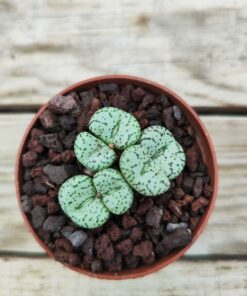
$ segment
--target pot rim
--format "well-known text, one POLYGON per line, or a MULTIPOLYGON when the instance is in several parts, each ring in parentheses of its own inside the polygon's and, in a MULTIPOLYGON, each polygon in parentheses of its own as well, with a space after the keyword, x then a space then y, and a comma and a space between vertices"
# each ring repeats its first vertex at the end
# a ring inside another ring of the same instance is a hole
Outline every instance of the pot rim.
MULTIPOLYGON (((77 89, 87 89, 95 85, 102 83, 106 83, 131 84, 143 87, 147 89, 151 89, 151 92, 163 93, 169 96, 170 99, 181 107, 189 122, 193 121, 197 125, 196 129, 204 142, 204 146, 211 159, 210 160, 204 159, 207 167, 211 165, 211 170, 209 174, 212 180, 213 194, 207 207, 196 228, 192 233, 192 239, 190 243, 178 251, 174 251, 164 258, 160 259, 150 266, 144 266, 133 269, 127 269, 120 272, 110 273, 109 272, 95 273, 63 263, 62 264, 79 273, 90 276, 95 278, 113 280, 132 279, 144 276, 155 272, 177 260, 187 252, 187 251, 193 244, 206 227, 209 218, 214 208, 218 190, 218 168, 215 150, 211 139, 202 121, 192 107, 179 96, 167 87, 152 81, 139 77, 127 75, 103 75, 80 81, 66 88, 57 94, 66 94, 77 89)), ((23 151, 26 146, 27 139, 31 130, 37 121, 40 115, 47 107, 49 103, 45 103, 33 117, 26 130, 19 147, 16 161, 15 174, 15 182, 18 204, 27 228, 32 234, 36 240, 49 256, 54 258, 54 254, 38 236, 21 207, 21 159, 23 151)))

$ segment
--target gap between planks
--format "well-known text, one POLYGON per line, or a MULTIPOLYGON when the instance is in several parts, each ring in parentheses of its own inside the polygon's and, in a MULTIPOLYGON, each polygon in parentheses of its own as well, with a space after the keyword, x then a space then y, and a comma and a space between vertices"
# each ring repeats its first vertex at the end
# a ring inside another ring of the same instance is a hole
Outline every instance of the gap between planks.
MULTIPOLYGON (((224 116, 247 116, 247 106, 219 107, 208 107, 194 106, 193 109, 200 115, 208 115, 217 116, 215 115, 224 116)), ((28 105, 0 105, 0 114, 25 113, 32 113, 36 112, 40 109, 42 105, 38 104, 30 104, 28 105)))
MULTIPOLYGON (((195 261, 193 262, 202 261, 211 261, 213 262, 221 260, 226 261, 230 261, 234 260, 241 261, 247 261, 247 254, 245 255, 241 255, 234 254, 236 255, 226 254, 227 255, 221 254, 211 254, 207 255, 185 255, 183 256, 178 260, 183 261, 195 261)), ((23 252, 13 251, 6 251, 2 250, 1 252, 0 250, 0 258, 31 258, 35 259, 36 258, 40 258, 46 259, 50 258, 46 253, 32 252, 27 252, 21 251, 23 252)), ((51 260, 53 260, 52 257, 51 260)))

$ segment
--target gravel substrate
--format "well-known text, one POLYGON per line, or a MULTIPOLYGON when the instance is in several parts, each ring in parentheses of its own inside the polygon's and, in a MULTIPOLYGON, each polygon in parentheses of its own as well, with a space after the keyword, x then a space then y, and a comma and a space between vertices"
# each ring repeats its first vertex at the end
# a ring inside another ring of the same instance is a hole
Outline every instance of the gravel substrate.
POLYGON ((196 142, 193 127, 189 124, 180 108, 172 103, 166 95, 155 95, 139 87, 131 85, 120 86, 112 83, 99 85, 95 88, 79 92, 73 92, 65 96, 56 96, 49 103, 49 107, 42 113, 36 126, 31 130, 26 149, 22 157, 23 172, 22 187, 22 208, 36 232, 42 240, 53 252, 57 260, 95 272, 107 271, 112 272, 118 272, 122 270, 151 264, 167 255, 175 249, 181 248, 190 242, 192 235, 212 196, 212 189, 206 167, 202 160, 200 150, 196 142), (169 191, 159 196, 151 197, 143 197, 135 192, 132 207, 127 213, 121 216, 112 215, 109 221, 102 227, 92 230, 83 229, 74 224, 61 210, 57 200, 57 194, 60 186, 69 177, 82 173, 91 173, 77 162, 73 150, 73 145, 76 135, 81 131, 87 130, 88 123, 92 115, 100 108, 105 106, 113 106, 129 112, 137 118, 142 129, 152 125, 162 125, 170 130, 176 139, 184 148, 186 155, 186 165, 182 173, 172 182, 169 191))

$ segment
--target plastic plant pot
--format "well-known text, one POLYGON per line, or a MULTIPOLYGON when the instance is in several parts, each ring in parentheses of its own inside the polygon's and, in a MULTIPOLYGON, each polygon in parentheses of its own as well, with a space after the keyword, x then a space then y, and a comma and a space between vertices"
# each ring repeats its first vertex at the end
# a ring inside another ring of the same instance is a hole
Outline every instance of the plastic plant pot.
MULTIPOLYGON (((120 85, 131 84, 142 87, 151 92, 157 94, 166 94, 172 102, 181 108, 190 124, 192 125, 195 131, 195 137, 200 148, 203 160, 207 167, 209 176, 210 176, 213 193, 208 205, 196 228, 192 234, 192 241, 186 246, 181 249, 174 251, 169 255, 149 266, 144 266, 133 269, 127 269, 117 273, 101 272, 103 273, 95 273, 65 264, 64 265, 75 271, 95 278, 116 280, 125 279, 131 279, 144 276, 155 272, 165 267, 178 259, 185 254, 203 231, 214 208, 217 195, 218 183, 218 170, 216 156, 212 141, 204 125, 194 110, 181 98, 171 90, 159 84, 142 78, 125 75, 109 75, 105 76, 101 76, 79 82, 63 90, 59 93, 65 95, 72 91, 85 90, 101 83, 116 83, 120 85)), ((47 108, 48 104, 44 104, 31 121, 25 133, 19 148, 16 164, 16 187, 17 197, 20 209, 21 210, 21 195, 22 171, 21 158, 24 150, 25 150, 31 129, 35 126, 41 113, 47 108)), ((28 229, 36 240, 50 257, 54 257, 53 253, 38 236, 35 229, 33 228, 26 215, 26 214, 21 211, 26 225, 28 229)))

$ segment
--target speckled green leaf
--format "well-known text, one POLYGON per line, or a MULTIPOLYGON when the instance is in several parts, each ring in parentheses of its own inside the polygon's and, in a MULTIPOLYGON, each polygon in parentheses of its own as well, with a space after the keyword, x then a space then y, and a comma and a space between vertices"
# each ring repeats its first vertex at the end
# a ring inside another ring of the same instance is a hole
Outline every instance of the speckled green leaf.
POLYGON ((95 228, 104 224, 108 220, 111 211, 114 214, 122 214, 130 208, 133 198, 133 191, 123 178, 119 172, 113 169, 106 169, 95 174, 94 178, 82 175, 74 176, 63 183, 59 190, 58 199, 62 209, 75 223, 84 228, 95 228))
POLYGON ((105 205, 109 210, 111 212, 118 215, 123 213, 127 211, 130 207, 132 203, 133 199, 133 192, 129 185, 126 182, 118 171, 109 168, 96 173, 93 179, 94 184, 96 189, 102 196, 102 200, 105 205))
POLYGON ((106 207, 104 205, 101 199, 95 197, 91 200, 87 200, 81 209, 80 213, 74 220, 75 223, 82 226, 82 227, 92 229, 92 228, 96 228, 104 224, 108 219, 110 215, 110 213, 106 207))
POLYGON ((141 133, 141 129, 139 124, 135 117, 128 113, 124 111, 117 108, 111 107, 106 107, 98 110, 92 117, 89 124, 89 130, 95 135, 106 143, 108 144, 112 144, 118 149, 122 150, 131 145, 135 144, 139 140, 141 133))
POLYGON ((155 159, 152 165, 158 168, 158 167, 165 172, 167 176, 170 180, 175 178, 180 174, 183 169, 185 162, 185 155, 183 149, 179 143, 175 142, 170 143, 169 145, 162 155, 161 155, 155 159))
POLYGON ((70 211, 80 207, 86 200, 95 196, 96 195, 96 191, 93 185, 93 182, 91 177, 82 175, 79 175, 72 177, 63 183, 59 190, 59 201, 62 206, 63 209, 66 213, 70 211))
POLYGON ((150 156, 150 159, 147 165, 151 164, 150 165, 165 173, 170 180, 178 176, 181 172, 185 164, 185 155, 183 149, 179 143, 175 139, 171 133, 165 128, 161 126, 155 125, 147 128, 143 131, 140 141, 141 146, 146 147, 148 152, 150 156))
POLYGON ((82 175, 72 177, 65 182, 64 182, 60 188, 58 197, 60 205, 64 212, 77 224, 83 227, 88 228, 94 228, 99 226, 103 224, 107 220, 109 216, 109 212, 106 208, 101 200, 95 198, 96 196, 96 191, 91 177, 82 175))
POLYGON ((90 133, 86 132, 81 132, 77 137, 75 141, 74 148, 75 153, 77 158, 80 162, 82 164, 89 169, 93 171, 97 171, 108 167, 112 165, 116 158, 116 154, 113 149, 109 148, 104 142, 98 139, 90 133))
POLYGON ((161 152, 168 147, 169 144, 174 142, 175 140, 173 136, 169 130, 161 126, 157 125, 153 125, 143 130, 140 140, 141 145, 146 147, 148 151, 148 152, 152 157, 161 151, 161 152))
POLYGON ((123 175, 128 182, 135 190, 144 195, 149 196, 158 195, 168 190, 170 184, 169 180, 174 178, 179 175, 183 168, 185 163, 185 156, 182 148, 176 141, 170 132, 162 126, 151 126, 144 130, 140 140, 140 144, 127 148, 122 154, 120 160, 120 168, 123 175))
POLYGON ((146 196, 153 196, 158 195, 168 190, 170 185, 169 180, 164 172, 159 170, 155 166, 151 166, 149 162, 150 160, 150 156, 146 148, 139 145, 135 145, 126 149, 122 154, 120 160, 120 168, 123 175, 129 184, 138 192, 146 196))

